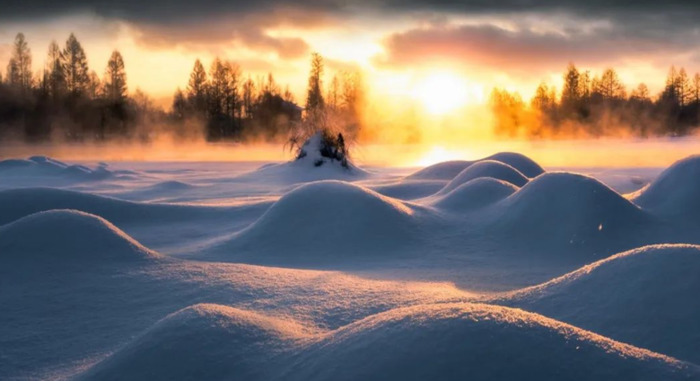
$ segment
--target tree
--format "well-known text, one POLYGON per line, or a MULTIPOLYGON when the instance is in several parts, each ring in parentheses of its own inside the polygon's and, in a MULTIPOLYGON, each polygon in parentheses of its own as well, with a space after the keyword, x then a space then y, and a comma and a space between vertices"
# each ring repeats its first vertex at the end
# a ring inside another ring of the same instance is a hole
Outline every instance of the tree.
POLYGON ((679 71, 674 83, 678 100, 681 106, 685 106, 689 104, 691 100, 692 96, 692 88, 687 74, 684 68, 681 68, 679 71))
POLYGON ((640 102, 651 102, 648 88, 646 84, 642 83, 640 83, 632 92, 630 96, 631 99, 640 102))
POLYGON ((206 72, 200 60, 198 58, 195 62, 188 84, 187 91, 187 99, 194 111, 200 114, 204 114, 206 112, 207 100, 207 89, 208 85, 206 72))
POLYGON ((295 98, 288 85, 285 88, 283 95, 284 102, 285 101, 291 103, 295 103, 295 98))
POLYGON ((564 76, 564 83, 561 98, 561 103, 563 107, 570 111, 575 110, 578 106, 582 93, 580 86, 581 84, 580 73, 573 63, 570 63, 564 76))
POLYGON ((18 67, 16 60, 14 58, 10 58, 7 65, 6 74, 6 80, 8 85, 13 86, 18 86, 20 81, 18 67))
POLYGON ((96 99, 100 97, 103 93, 102 81, 100 79, 97 73, 94 70, 89 72, 89 80, 85 91, 85 95, 92 99, 96 99))
POLYGON ((217 56, 214 60, 211 65, 209 73, 211 78, 208 88, 209 112, 209 116, 216 116, 222 114, 224 110, 228 85, 228 69, 217 56))
POLYGON ((365 91, 364 84, 361 73, 357 71, 343 73, 342 81, 341 105, 344 116, 347 121, 345 131, 348 136, 353 137, 357 135, 361 128, 361 113, 364 105, 365 97, 365 91))
POLYGON ((700 73, 696 73, 693 78, 693 88, 692 95, 693 93, 692 99, 696 106, 700 106, 700 73))
POLYGON ((332 109, 337 109, 340 105, 340 88, 339 81, 337 75, 334 75, 332 79, 328 89, 326 98, 328 106, 332 109))
POLYGON ((115 50, 112 53, 105 70, 103 89, 105 98, 112 103, 122 103, 125 101, 127 94, 127 80, 123 58, 119 51, 115 50))
POLYGON ((272 95, 279 95, 280 91, 280 89, 276 82, 272 73, 268 73, 266 79, 262 84, 261 89, 261 93, 265 94, 266 93, 272 95))
POLYGON ((29 90, 32 86, 32 76, 31 67, 32 59, 30 49, 23 33, 18 33, 15 39, 12 52, 11 61, 13 64, 11 75, 8 75, 8 79, 11 85, 15 86, 25 91, 29 90))
POLYGON ((500 135, 505 135, 511 137, 517 136, 523 126, 525 105, 518 93, 511 93, 504 89, 495 88, 491 94, 489 103, 496 120, 495 132, 500 135))
POLYGON ((48 90, 48 93, 54 97, 54 99, 62 95, 65 89, 65 78, 61 62, 61 54, 60 49, 56 41, 52 41, 49 46, 48 52, 46 72, 48 73, 48 77, 46 81, 46 85, 48 90))
POLYGON ((242 100, 243 106, 243 111, 246 118, 250 119, 253 115, 253 109, 255 94, 255 84, 253 80, 249 76, 247 80, 243 84, 242 100))
POLYGON ((596 81, 596 92, 601 95, 603 99, 608 100, 621 99, 625 97, 625 88, 614 69, 608 68, 603 73, 599 81, 596 81))
POLYGON ((235 63, 231 62, 226 62, 226 80, 227 84, 225 94, 225 101, 224 112, 229 115, 234 119, 241 119, 241 103, 240 90, 239 92, 241 71, 239 66, 235 63))
POLYGON ((90 83, 89 70, 86 55, 81 45, 75 36, 71 33, 61 54, 61 63, 62 69, 65 79, 67 90, 74 94, 85 93, 90 83))
POLYGON ((313 113, 324 109, 325 104, 322 92, 322 79, 324 67, 323 59, 321 55, 314 52, 311 59, 311 68, 308 80, 308 85, 306 105, 306 109, 307 113, 313 113))
POLYGON ((172 110, 174 117, 178 120, 184 120, 187 115, 188 104, 184 94, 178 86, 174 95, 173 99, 172 110))

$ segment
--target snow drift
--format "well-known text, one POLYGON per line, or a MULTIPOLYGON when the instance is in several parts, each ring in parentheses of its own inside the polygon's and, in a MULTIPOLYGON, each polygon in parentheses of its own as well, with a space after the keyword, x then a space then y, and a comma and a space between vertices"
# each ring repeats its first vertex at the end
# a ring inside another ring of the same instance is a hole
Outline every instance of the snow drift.
POLYGON ((0 227, 0 260, 6 265, 10 266, 14 263, 21 262, 50 261, 63 261, 75 263, 84 263, 88 261, 123 260, 139 260, 156 258, 160 255, 148 249, 106 220, 98 216, 73 210, 51 210, 30 215, 0 227))
MULTIPOLYGON (((412 219, 414 211, 401 202, 381 195, 367 188, 341 181, 319 181, 302 185, 285 194, 262 215, 259 220, 217 251, 235 251, 240 250, 261 253, 274 253, 282 259, 293 261, 315 261, 333 256, 351 254, 355 256, 365 251, 373 252, 405 246, 414 241, 412 233, 414 226, 412 219)), ((254 261, 261 257, 249 257, 254 261)))
POLYGON ((537 177, 545 172, 543 168, 533 160, 523 154, 512 152, 500 152, 487 157, 481 160, 492 160, 504 163, 514 168, 529 178, 537 177))
POLYGON ((665 170, 651 183, 635 194, 633 200, 636 204, 657 214, 668 216, 681 216, 700 223, 700 155, 696 155, 678 161, 665 170))
POLYGON ((297 324, 252 312, 215 304, 198 304, 178 311, 164 318, 134 341, 78 378, 84 380, 263 380, 268 378, 273 366, 272 360, 284 349, 305 336, 304 329, 297 324))
POLYGON ((654 353, 610 340, 601 336, 534 314, 512 309, 478 304, 438 304, 397 309, 369 317, 331 333, 321 342, 314 345, 304 354, 302 362, 285 375, 285 379, 312 380, 503 380, 526 379, 536 380, 667 379, 690 379, 698 376, 698 369, 654 353))
POLYGON ((134 172, 126 171, 112 171, 108 169, 106 164, 100 163, 96 168, 91 168, 81 165, 70 165, 46 156, 33 156, 27 159, 10 159, 0 161, 0 174, 7 176, 9 175, 22 176, 51 176, 79 180, 102 180, 113 176, 116 174, 131 174, 134 172))
POLYGON ((51 188, 19 188, 0 191, 0 225, 37 212, 55 209, 71 209, 78 210, 103 217, 114 223, 129 222, 151 223, 157 221, 190 220, 194 218, 208 217, 224 217, 231 212, 226 208, 222 208, 188 205, 162 204, 155 204, 126 201, 104 196, 100 196, 87 193, 51 188))
POLYGON ((315 133, 300 148, 300 152, 295 160, 286 163, 265 165, 252 172, 239 176, 239 179, 252 180, 261 180, 285 183, 297 183, 322 180, 356 180, 368 177, 369 173, 355 165, 347 158, 343 161, 323 156, 324 145, 321 133, 315 133))
POLYGON ((536 162, 524 155, 518 153, 508 152, 502 152, 474 161, 463 161, 459 160, 443 162, 432 165, 417 171, 405 178, 410 179, 437 180, 450 180, 455 178, 458 174, 474 164, 484 161, 494 161, 502 163, 515 169, 526 177, 533 178, 545 172, 536 162))
POLYGON ((406 177, 406 179, 427 180, 450 180, 453 178, 463 170, 473 163, 473 161, 468 161, 457 160, 451 161, 441 162, 421 169, 406 177))
POLYGON ((700 290, 700 246, 684 245, 655 245, 628 251, 597 262, 541 285, 516 292, 500 302, 546 315, 607 336, 625 342, 700 364, 700 305, 697 301, 700 290))
POLYGON ((649 351, 626 345, 542 316, 504 307, 462 303, 417 306, 397 309, 371 316, 329 333, 309 334, 297 324, 227 307, 208 305, 190 307, 167 317, 133 342, 78 378, 84 380, 128 379, 133 380, 207 379, 212 380, 238 379, 255 380, 464 380, 525 379, 548 380, 598 380, 602 379, 669 380, 691 379, 700 375, 696 367, 649 351))
POLYGON ((444 194, 449 192, 467 182, 479 178, 492 178, 504 181, 519 187, 523 186, 528 182, 528 178, 514 168, 507 164, 501 162, 490 160, 482 160, 469 166, 462 171, 440 190, 437 194, 444 194))
POLYGON ((466 182, 453 189, 443 196, 434 197, 430 204, 442 210, 460 212, 465 212, 475 210, 493 204, 506 198, 518 190, 513 184, 490 177, 480 177, 466 182))
MULTIPOLYGON (((490 210, 491 226, 496 232, 534 244, 547 245, 579 245, 598 244, 605 246, 623 237, 629 239, 631 233, 638 235, 640 228, 653 226, 653 218, 613 190, 595 179, 577 174, 560 172, 562 173, 548 173, 538 176, 509 197, 493 205, 490 210)), ((646 238, 637 236, 638 239, 646 238)))
POLYGON ((404 180, 387 184, 377 184, 369 186, 370 188, 376 192, 389 197, 404 200, 413 200, 429 196, 435 193, 444 187, 445 182, 440 180, 404 180))

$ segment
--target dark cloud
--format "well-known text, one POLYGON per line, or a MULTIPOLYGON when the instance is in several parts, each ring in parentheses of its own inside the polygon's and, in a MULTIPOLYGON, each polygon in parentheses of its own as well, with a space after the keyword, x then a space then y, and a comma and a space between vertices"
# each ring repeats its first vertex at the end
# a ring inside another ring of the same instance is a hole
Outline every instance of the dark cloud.
POLYGON ((193 49, 208 50, 215 52, 234 46, 241 46, 258 51, 275 53, 282 58, 295 58, 308 54, 309 46, 303 39, 295 37, 277 36, 271 36, 266 33, 266 29, 279 27, 287 25, 302 26, 310 28, 318 27, 324 21, 322 16, 313 17, 311 13, 301 14, 292 10, 284 13, 276 12, 269 12, 264 14, 254 13, 239 17, 229 15, 215 16, 204 22, 188 20, 177 23, 135 23, 131 26, 140 34, 137 43, 151 47, 168 49, 177 46, 193 49))
POLYGON ((109 19, 125 21, 143 33, 142 43, 158 46, 211 46, 224 43, 239 44, 255 49, 275 52, 282 57, 289 58, 306 54, 309 48, 302 39, 270 36, 265 31, 282 25, 315 27, 330 19, 341 21, 347 17, 360 17, 366 14, 394 19, 404 17, 423 17, 438 20, 446 16, 488 17, 508 18, 517 22, 521 17, 555 19, 559 14, 583 20, 606 21, 615 27, 588 35, 566 25, 559 26, 566 36, 536 34, 526 28, 514 33, 492 27, 467 27, 445 30, 410 31, 393 37, 387 42, 391 50, 389 60, 396 60, 408 54, 402 50, 414 51, 406 41, 413 40, 427 48, 429 38, 434 38, 438 54, 448 54, 452 48, 466 54, 482 48, 482 60, 499 62, 508 58, 498 56, 514 51, 531 60, 545 60, 557 49, 560 55, 571 55, 567 59, 585 58, 585 54, 601 56, 625 51, 629 39, 637 45, 632 49, 652 49, 669 40, 674 43, 678 36, 698 35, 697 28, 700 17, 700 1, 694 0, 501 0, 253 0, 75 0, 67 1, 33 0, 30 5, 26 0, 0 0, 0 21, 37 20, 85 12, 109 19), (488 38, 496 39, 493 47, 484 40, 488 38), (535 54, 526 52, 523 45, 539 53, 535 54))
POLYGON ((420 64, 455 63, 468 67, 493 67, 523 74, 562 68, 570 60, 582 65, 595 65, 601 62, 611 65, 619 61, 632 58, 651 59, 698 51, 695 41, 696 29, 689 29, 682 33, 669 34, 652 28, 637 32, 632 28, 615 25, 609 25, 584 28, 569 27, 561 31, 539 32, 536 28, 519 26, 514 29, 507 29, 489 24, 474 25, 439 25, 406 31, 389 36, 384 43, 386 53, 375 60, 378 65, 398 67, 420 64))
POLYGON ((340 0, 201 0, 197 1, 185 0, 73 0, 67 1, 33 0, 30 5, 24 0, 2 0, 0 18, 6 19, 50 17, 84 11, 92 12, 105 17, 112 17, 135 21, 160 23, 193 19, 205 19, 214 15, 258 13, 283 8, 291 8, 341 14, 348 13, 377 12, 391 14, 395 12, 442 12, 476 14, 502 14, 528 12, 563 12, 586 16, 619 16, 625 14, 645 14, 658 15, 672 13, 679 15, 696 16, 700 13, 700 2, 693 0, 586 0, 468 0, 358 0, 354 1, 340 0))

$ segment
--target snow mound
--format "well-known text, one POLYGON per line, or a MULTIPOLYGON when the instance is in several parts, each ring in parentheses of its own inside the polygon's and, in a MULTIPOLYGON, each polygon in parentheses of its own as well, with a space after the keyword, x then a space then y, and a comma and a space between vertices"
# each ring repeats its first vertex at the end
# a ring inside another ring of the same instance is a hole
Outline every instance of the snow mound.
POLYGON ((539 315, 505 307, 476 304, 449 304, 423 305, 392 310, 369 317, 329 333, 311 333, 296 323, 224 306, 206 304, 189 307, 169 315, 128 345, 79 376, 79 380, 162 380, 187 379, 228 380, 232 379, 308 381, 321 380, 497 380, 501 379, 572 380, 628 379, 641 380, 684 380, 700 376, 697 367, 642 349, 608 339, 598 335, 539 315))
POLYGON ((523 154, 511 152, 499 152, 482 160, 492 160, 501 162, 507 164, 516 169, 527 177, 532 178, 539 176, 545 172, 541 166, 531 159, 523 154))
POLYGON ((304 142, 296 159, 289 162, 278 164, 266 164, 256 170, 238 177, 238 179, 249 180, 257 180, 287 183, 298 183, 323 180, 355 180, 367 177, 371 174, 356 166, 346 156, 344 160, 334 159, 321 155, 324 145, 321 133, 316 133, 304 142))
POLYGON ((477 178, 492 178, 510 183, 518 187, 525 185, 529 179, 516 169, 507 164, 492 160, 482 160, 471 165, 464 169, 439 191, 438 194, 445 194, 453 190, 463 184, 477 178))
POLYGON ((667 215, 688 217, 696 221, 700 221, 700 174, 700 155, 694 155, 676 162, 660 174, 654 181, 638 192, 633 199, 636 204, 655 213, 667 215))
POLYGON ((183 182, 174 180, 164 181, 150 186, 143 190, 155 191, 160 192, 183 191, 191 189, 196 186, 183 182))
POLYGON ((55 176, 73 179, 88 180, 99 180, 111 177, 115 174, 108 169, 106 164, 102 163, 93 169, 82 165, 70 165, 60 161, 44 156, 33 156, 25 160, 21 159, 11 159, 0 161, 0 173, 5 175, 26 176, 55 176))
POLYGON ((73 260, 84 262, 90 260, 126 260, 155 258, 159 255, 146 248, 108 221, 98 216, 74 210, 52 210, 37 213, 24 217, 16 221, 0 227, 0 257, 5 261, 35 261, 39 259, 60 261, 73 260))
POLYGON ((413 200, 429 196, 435 193, 444 187, 445 182, 441 180, 401 180, 401 181, 388 184, 377 185, 371 186, 371 189, 383 195, 402 200, 413 200))
POLYGON ((0 191, 0 225, 37 212, 55 209, 74 209, 100 216, 118 224, 125 222, 171 222, 175 220, 186 220, 190 221, 194 218, 228 214, 225 209, 218 209, 210 207, 187 205, 141 203, 121 200, 109 197, 74 191, 51 188, 20 188, 0 191))
POLYGON ((504 307, 462 303, 452 304, 425 305, 398 309, 375 315, 333 332, 322 341, 311 346, 283 378, 291 380, 518 380, 594 380, 617 379, 652 380, 690 379, 699 375, 697 368, 645 350, 626 345, 542 316, 504 307))
POLYGON ((546 173, 535 178, 509 197, 494 205, 492 211, 496 227, 502 232, 512 237, 525 238, 532 243, 551 244, 583 244, 595 242, 605 244, 618 237, 623 233, 628 233, 652 221, 651 217, 629 201, 594 178, 572 173, 558 172, 560 173, 546 173))
POLYGON ((215 304, 198 304, 178 311, 164 318, 135 340, 82 375, 79 380, 239 380, 266 379, 266 374, 271 371, 271 359, 282 350, 306 335, 302 327, 294 323, 272 318, 252 312, 215 304))
POLYGON ((700 246, 686 245, 654 245, 631 250, 594 263, 546 283, 517 292, 507 298, 506 304, 537 312, 619 340, 695 363, 700 365, 700 304, 696 301, 700 290, 700 246))
POLYGON ((444 210, 464 212, 478 209, 490 205, 506 198, 518 190, 516 186, 508 182, 489 177, 481 177, 466 182, 453 189, 443 196, 434 198, 431 205, 444 210))
POLYGON ((443 162, 432 165, 422 169, 406 177, 408 179, 437 180, 450 180, 455 178, 458 174, 476 163, 484 161, 496 161, 508 165, 527 177, 532 178, 536 177, 545 172, 536 162, 524 155, 518 153, 508 152, 500 152, 482 159, 471 161, 463 161, 459 160, 443 162))
POLYGON ((317 261, 323 257, 352 253, 357 256, 358 251, 390 249, 411 242, 412 218, 413 210, 401 202, 379 194, 367 188, 345 182, 331 180, 308 183, 300 186, 285 194, 274 204, 251 226, 230 242, 238 249, 250 250, 256 254, 271 251, 283 256, 288 254, 287 260, 317 261), (291 258, 290 253, 301 253, 297 259, 291 258))
POLYGON ((406 177, 408 179, 433 180, 450 180, 452 179, 463 170, 473 163, 473 161, 466 161, 456 160, 454 161, 448 161, 435 164, 421 169, 406 177))

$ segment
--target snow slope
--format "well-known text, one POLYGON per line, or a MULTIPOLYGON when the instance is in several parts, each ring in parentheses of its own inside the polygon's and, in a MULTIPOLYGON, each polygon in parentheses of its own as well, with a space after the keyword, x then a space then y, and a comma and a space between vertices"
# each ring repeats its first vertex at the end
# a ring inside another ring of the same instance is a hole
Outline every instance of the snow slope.
POLYGON ((697 301, 700 290, 700 246, 686 245, 657 245, 631 250, 594 263, 544 284, 516 292, 499 302, 536 312, 594 331, 612 338, 700 364, 700 305, 697 301))
POLYGON ((633 195, 633 202, 660 215, 685 219, 695 222, 700 222, 700 177, 700 155, 695 155, 678 161, 665 170, 650 184, 633 195))
POLYGON ((415 211, 401 202, 381 195, 367 188, 341 181, 320 181, 304 184, 285 194, 257 221, 230 241, 214 249, 218 252, 233 254, 239 250, 250 254, 245 260, 257 263, 269 254, 284 263, 317 262, 350 255, 354 258, 409 245, 414 241, 415 222, 414 217, 415 211))
MULTIPOLYGON (((547 172, 523 155, 504 152, 476 162, 448 162, 405 176, 407 169, 375 168, 370 172, 301 161, 263 166, 202 163, 69 165, 46 157, 0 161, 0 267, 0 380, 204 379, 288 380, 533 379, 697 379, 700 348, 698 293, 699 248, 698 222, 696 157, 678 162, 640 193, 624 197, 595 178, 564 172, 547 172)), ((652 172, 622 169, 606 174, 621 185, 652 172)))
POLYGON ((305 328, 294 322, 273 318, 253 312, 212 304, 198 304, 178 311, 162 319, 137 339, 79 377, 78 380, 222 380, 266 380, 274 370, 274 360, 281 352, 307 336, 305 328))
POLYGON ((369 177, 371 174, 364 170, 356 166, 348 159, 347 167, 342 166, 340 162, 321 156, 320 150, 322 145, 322 142, 320 133, 316 133, 309 138, 302 147, 304 154, 296 159, 285 163, 265 165, 250 173, 239 176, 239 179, 253 179, 270 181, 280 183, 296 183, 323 180, 357 180, 369 177))
POLYGON ((158 258, 160 255, 146 248, 109 222, 98 216, 73 210, 51 210, 36 213, 0 227, 0 255, 2 263, 6 266, 14 266, 18 262, 51 261, 63 264, 67 262, 79 262, 117 260, 126 261, 158 258))
POLYGON ((486 177, 504 181, 519 187, 523 186, 528 182, 528 178, 514 168, 507 164, 501 162, 490 160, 482 160, 471 165, 463 170, 438 192, 438 194, 444 194, 449 192, 463 184, 474 179, 486 177))
POLYGON ((70 165, 52 158, 44 156, 33 156, 27 159, 9 159, 0 161, 0 175, 5 176, 19 177, 38 176, 50 176, 83 181, 90 180, 103 180, 116 175, 130 175, 134 172, 128 171, 112 171, 108 169, 106 164, 102 163, 94 168, 90 168, 83 165, 70 165))
POLYGON ((544 173, 544 169, 531 159, 522 154, 510 152, 500 152, 482 159, 473 161, 463 161, 459 160, 443 162, 432 165, 422 169, 406 177, 408 179, 437 180, 451 180, 461 172, 470 166, 482 161, 494 161, 502 163, 511 167, 527 177, 532 178, 544 173))
POLYGON ((522 243, 542 248, 549 247, 574 247, 578 246, 589 247, 593 250, 610 246, 617 247, 619 238, 628 243, 630 239, 643 239, 648 238, 637 236, 641 229, 651 229, 657 226, 654 218, 620 195, 595 179, 577 174, 560 172, 543 174, 537 177, 507 198, 490 207, 490 229, 498 234, 505 235, 522 243))
POLYGON ((510 183, 490 177, 480 177, 468 181, 460 185, 441 196, 432 198, 430 204, 443 210, 454 212, 465 212, 475 210, 492 204, 502 200, 516 192, 518 188, 510 183))
POLYGON ((267 318, 258 314, 221 306, 201 305, 190 307, 167 317, 137 339, 78 378, 82 380, 149 380, 194 379, 222 380, 236 378, 251 380, 464 380, 520 379, 555 380, 565 379, 592 380, 615 378, 643 380, 673 380, 692 379, 700 375, 698 368, 648 351, 620 343, 538 315, 508 308, 476 304, 439 304, 401 308, 374 315, 334 331, 313 335, 294 322, 267 318))

